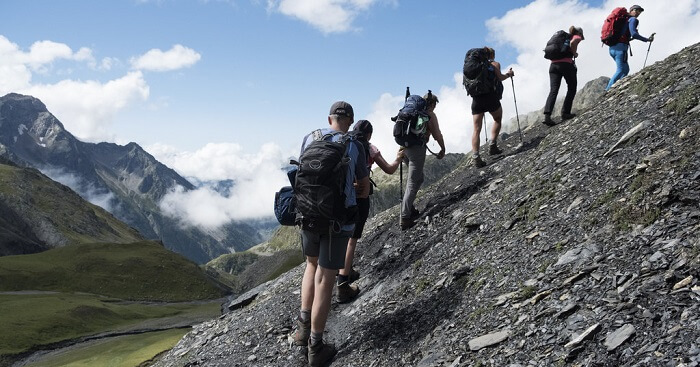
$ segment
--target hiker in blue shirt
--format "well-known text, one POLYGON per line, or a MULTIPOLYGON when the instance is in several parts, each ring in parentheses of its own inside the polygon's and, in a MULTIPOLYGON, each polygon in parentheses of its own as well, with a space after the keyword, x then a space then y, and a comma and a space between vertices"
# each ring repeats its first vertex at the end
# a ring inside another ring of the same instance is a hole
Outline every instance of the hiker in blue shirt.
POLYGON ((628 26, 621 37, 618 43, 609 47, 610 56, 615 60, 617 68, 615 73, 611 78, 605 90, 609 90, 618 80, 628 75, 629 71, 628 56, 629 44, 631 40, 636 39, 645 42, 653 42, 654 38, 654 33, 648 39, 638 33, 637 28, 639 23, 638 18, 644 10, 640 5, 633 5, 629 11, 630 16, 628 20, 628 26))
MULTIPOLYGON (((337 352, 334 346, 323 342, 323 334, 330 309, 333 289, 339 269, 344 269, 348 241, 354 230, 355 225, 354 221, 340 225, 338 230, 332 230, 327 233, 320 233, 308 230, 303 225, 301 230, 303 251, 306 258, 306 264, 301 287, 301 306, 297 324, 297 329, 293 336, 295 344, 308 347, 308 360, 310 366, 322 366, 331 360, 337 352)), ((347 155, 350 159, 346 181, 346 189, 345 193, 346 207, 356 205, 356 198, 368 198, 370 185, 366 158, 363 146, 357 140, 351 140, 347 148, 347 155)), ((352 106, 346 102, 340 101, 334 103, 331 107, 328 118, 329 127, 315 131, 305 137, 302 146, 302 153, 315 140, 321 140, 332 134, 332 141, 339 141, 348 131, 354 120, 354 114, 352 106)), ((360 292, 356 285, 346 284, 347 292, 360 292)))

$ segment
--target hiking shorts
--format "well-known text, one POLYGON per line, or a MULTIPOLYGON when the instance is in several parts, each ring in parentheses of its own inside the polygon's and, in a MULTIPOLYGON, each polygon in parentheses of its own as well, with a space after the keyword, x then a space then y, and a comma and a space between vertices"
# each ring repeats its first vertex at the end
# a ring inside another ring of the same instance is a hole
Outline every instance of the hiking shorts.
POLYGON ((304 255, 310 257, 318 257, 318 263, 322 268, 338 270, 345 267, 345 258, 348 241, 352 233, 351 231, 342 231, 338 233, 331 233, 331 237, 327 234, 320 234, 306 230, 302 230, 302 244, 304 255))
POLYGON ((358 209, 359 219, 356 223, 353 235, 351 237, 355 239, 360 239, 365 225, 368 218, 370 207, 370 198, 357 198, 356 201, 357 201, 358 209))
POLYGON ((473 115, 479 114, 487 112, 493 112, 497 110, 501 107, 500 99, 496 93, 490 93, 482 95, 473 97, 471 106, 472 114, 473 115))

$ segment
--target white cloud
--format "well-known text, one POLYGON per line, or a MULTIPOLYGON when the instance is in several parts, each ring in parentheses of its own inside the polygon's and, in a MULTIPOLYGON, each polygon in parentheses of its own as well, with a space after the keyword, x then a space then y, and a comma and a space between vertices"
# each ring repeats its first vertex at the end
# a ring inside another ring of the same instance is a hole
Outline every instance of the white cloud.
POLYGON ((269 217, 273 215, 272 205, 275 192, 281 187, 289 184, 288 178, 281 169, 290 155, 283 152, 277 145, 270 143, 263 145, 256 154, 246 154, 238 144, 226 143, 210 143, 195 152, 179 152, 174 148, 160 143, 145 148, 158 159, 185 177, 193 177, 201 181, 235 180, 235 184, 229 196, 224 196, 212 189, 211 185, 205 185, 195 190, 185 191, 181 188, 177 188, 164 197, 160 206, 165 213, 180 220, 183 224, 210 228, 214 228, 235 220, 269 217))
MULTIPOLYGON (((601 76, 611 76, 615 70, 615 63, 609 56, 607 47, 601 47, 599 36, 602 23, 613 8, 631 5, 619 0, 607 0, 599 7, 591 7, 582 1, 536 0, 521 8, 513 9, 500 18, 493 18, 486 21, 490 39, 497 40, 491 44, 496 50, 496 60, 499 60, 499 46, 513 47, 518 53, 516 64, 502 66, 503 72, 512 66, 516 75, 513 81, 518 105, 518 111, 522 114, 543 108, 549 89, 549 61, 543 58, 543 48, 553 33, 560 29, 568 30, 571 25, 581 26, 587 39, 579 44, 578 73, 578 88, 584 87, 585 83, 601 76)), ((640 3, 646 9, 640 17, 639 32, 645 36, 657 32, 649 53, 647 66, 700 41, 700 0, 680 0, 673 2, 673 8, 660 1, 640 3)), ((438 94, 440 101, 435 111, 445 138, 448 152, 469 152, 472 131, 471 98, 467 96, 461 82, 461 60, 457 60, 454 75, 455 85, 442 86, 438 94)), ((379 98, 368 117, 370 121, 388 121, 399 109, 404 97, 385 94, 379 98)), ((381 132, 373 134, 373 143, 381 149, 393 151, 396 147, 388 124, 373 124, 381 132)), ((507 124, 516 115, 511 80, 505 80, 502 104, 504 112, 503 123, 507 124)), ((631 74, 640 70, 644 62, 648 44, 635 41, 631 44, 635 56, 630 57, 631 74)), ((559 93, 561 99, 565 93, 566 87, 563 81, 559 93)), ((491 127, 492 121, 488 115, 487 125, 491 127)), ((476 43, 473 47, 484 46, 476 43)))
POLYGON ((143 55, 136 57, 131 60, 132 68, 139 70, 158 71, 170 71, 192 66, 201 59, 201 55, 192 49, 176 44, 169 50, 165 52, 159 49, 154 49, 150 50, 143 55))
POLYGON ((322 32, 327 34, 347 32, 353 29, 352 23, 359 14, 369 9, 372 5, 383 1, 389 3, 396 4, 396 1, 376 0, 268 0, 268 11, 276 11, 288 16, 299 19, 308 23, 322 32))
POLYGON ((80 139, 84 141, 98 142, 103 141, 113 141, 115 138, 110 128, 115 114, 134 101, 147 99, 149 95, 149 88, 140 71, 133 71, 120 78, 103 83, 96 81, 85 81, 63 80, 54 84, 37 84, 18 90, 19 93, 31 95, 42 100, 53 114, 63 123, 67 130, 80 139))

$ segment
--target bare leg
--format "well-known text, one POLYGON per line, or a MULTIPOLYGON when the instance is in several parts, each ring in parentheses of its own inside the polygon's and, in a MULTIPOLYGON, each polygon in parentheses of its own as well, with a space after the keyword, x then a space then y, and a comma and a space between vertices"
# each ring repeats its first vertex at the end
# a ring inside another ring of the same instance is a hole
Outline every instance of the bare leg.
POLYGON ((345 259, 345 267, 339 271, 340 275, 347 276, 349 275, 352 268, 354 256, 355 251, 358 240, 357 238, 349 238, 348 242, 345 259))
POLYGON ((480 144, 480 135, 482 127, 482 123, 484 114, 482 113, 473 115, 473 127, 474 127, 473 131, 472 142, 472 153, 478 153, 480 144))
POLYGON ((502 108, 499 107, 499 109, 495 111, 490 113, 494 120, 494 123, 491 131, 492 139, 492 144, 496 144, 498 136, 500 132, 502 124, 502 108))
POLYGON ((314 299, 311 311, 311 333, 323 333, 330 309, 333 288, 335 283, 335 277, 337 273, 337 270, 324 268, 320 266, 317 269, 315 276, 315 292, 314 299))
POLYGON ((310 311, 314 302, 315 288, 315 284, 314 280, 318 267, 318 257, 307 257, 306 266, 303 277, 302 281, 301 294, 301 309, 310 311))

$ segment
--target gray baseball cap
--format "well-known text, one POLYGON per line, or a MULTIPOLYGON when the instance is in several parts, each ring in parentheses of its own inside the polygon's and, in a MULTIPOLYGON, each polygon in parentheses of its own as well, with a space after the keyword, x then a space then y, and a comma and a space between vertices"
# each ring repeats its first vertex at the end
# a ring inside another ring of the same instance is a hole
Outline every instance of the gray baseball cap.
POLYGON ((636 10, 640 10, 638 11, 642 12, 645 10, 640 6, 638 5, 634 5, 630 7, 630 11, 636 10))

